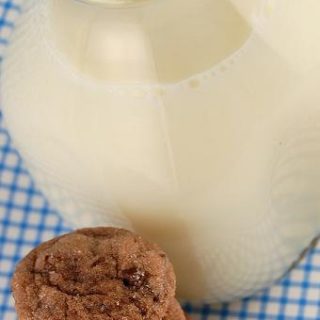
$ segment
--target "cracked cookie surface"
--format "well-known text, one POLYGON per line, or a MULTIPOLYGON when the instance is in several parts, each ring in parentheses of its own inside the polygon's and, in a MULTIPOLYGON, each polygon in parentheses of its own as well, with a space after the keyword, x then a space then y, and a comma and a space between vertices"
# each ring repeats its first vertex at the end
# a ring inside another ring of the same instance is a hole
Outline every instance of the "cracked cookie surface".
POLYGON ((157 320, 165 318, 167 311, 175 293, 175 278, 172 266, 166 255, 157 245, 147 242, 137 235, 125 230, 110 228, 93 228, 79 230, 44 243, 34 250, 21 261, 17 268, 12 282, 13 294, 16 302, 16 306, 20 320, 103 320, 107 319, 120 320, 140 320, 144 319, 157 320))

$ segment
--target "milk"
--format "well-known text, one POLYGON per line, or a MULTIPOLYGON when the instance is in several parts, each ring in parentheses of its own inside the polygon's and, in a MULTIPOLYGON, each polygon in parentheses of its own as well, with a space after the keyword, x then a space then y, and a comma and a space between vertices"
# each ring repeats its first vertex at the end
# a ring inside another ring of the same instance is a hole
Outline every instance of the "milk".
POLYGON ((181 297, 212 302, 227 301, 252 294, 282 276, 319 231, 320 161, 320 93, 318 87, 320 76, 320 22, 318 17, 320 2, 316 0, 293 0, 276 1, 234 0, 147 0, 128 6, 108 1, 36 0, 27 2, 25 11, 14 33, 4 61, 2 76, 2 102, 6 124, 35 181, 56 209, 76 227, 102 225, 120 226, 133 229, 163 246, 174 263, 178 278, 178 288, 181 297))

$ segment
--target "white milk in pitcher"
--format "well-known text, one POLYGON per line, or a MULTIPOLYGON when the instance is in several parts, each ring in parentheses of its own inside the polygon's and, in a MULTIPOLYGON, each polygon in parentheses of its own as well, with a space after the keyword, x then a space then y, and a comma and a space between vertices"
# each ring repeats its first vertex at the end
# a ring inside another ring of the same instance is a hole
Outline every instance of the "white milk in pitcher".
POLYGON ((255 0, 150 0, 133 2, 132 6, 108 1, 37 0, 28 2, 11 40, 2 69, 2 102, 5 121, 14 140, 39 188, 45 192, 54 207, 75 226, 111 225, 132 228, 163 246, 175 265, 181 297, 212 302, 229 300, 249 295, 281 277, 319 231, 320 195, 320 49, 320 2, 316 0, 259 1, 255 0))

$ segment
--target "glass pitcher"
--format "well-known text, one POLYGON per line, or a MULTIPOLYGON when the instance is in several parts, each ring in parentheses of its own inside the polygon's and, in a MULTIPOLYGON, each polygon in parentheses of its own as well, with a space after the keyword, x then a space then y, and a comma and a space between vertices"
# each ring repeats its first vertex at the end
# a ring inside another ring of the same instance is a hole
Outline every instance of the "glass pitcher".
POLYGON ((320 2, 316 0, 86 0, 30 0, 25 3, 24 9, 10 42, 2 68, 1 91, 4 118, 15 143, 36 182, 55 208, 76 227, 108 225, 130 228, 159 243, 169 254, 176 268, 180 297, 210 302, 227 301, 248 295, 271 284, 285 273, 319 232, 320 222, 320 89, 320 2))

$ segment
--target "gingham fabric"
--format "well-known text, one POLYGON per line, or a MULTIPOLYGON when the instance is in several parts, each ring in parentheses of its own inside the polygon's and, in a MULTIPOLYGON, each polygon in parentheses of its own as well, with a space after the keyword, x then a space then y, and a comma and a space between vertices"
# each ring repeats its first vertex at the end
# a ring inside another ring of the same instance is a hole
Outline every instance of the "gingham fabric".
MULTIPOLYGON (((0 320, 12 320, 17 319, 13 304, 10 287, 10 280, 16 264, 24 255, 39 243, 70 230, 66 222, 62 220, 58 213, 52 210, 48 202, 34 184, 17 152, 10 141, 9 135, 2 123, 2 118, 0 114, 0 320)), ((309 320, 320 319, 320 245, 316 245, 308 254, 282 281, 271 288, 251 298, 228 305, 211 306, 207 305, 196 306, 185 302, 185 310, 195 319, 201 320, 222 319, 250 319, 309 320)), ((22 0, 8 1, 0 1, 0 57, 8 42, 8 37, 19 14, 19 9, 22 0)))

